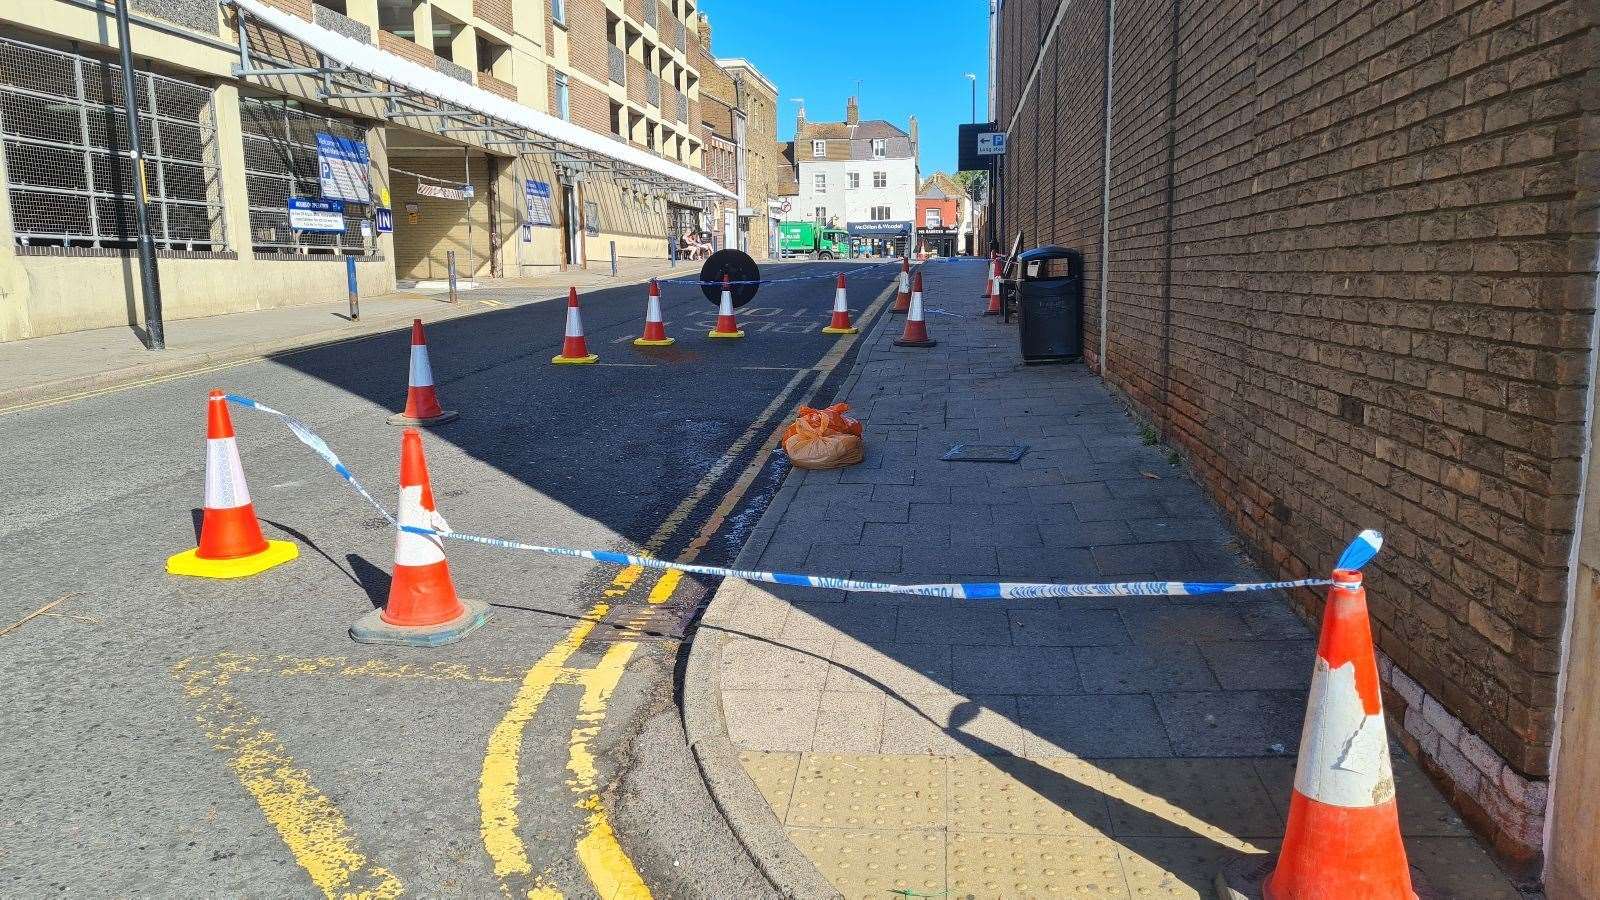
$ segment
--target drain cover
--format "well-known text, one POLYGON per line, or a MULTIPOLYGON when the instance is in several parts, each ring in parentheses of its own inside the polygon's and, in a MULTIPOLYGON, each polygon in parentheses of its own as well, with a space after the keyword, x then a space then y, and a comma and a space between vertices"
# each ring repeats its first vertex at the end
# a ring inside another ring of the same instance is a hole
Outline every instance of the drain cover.
POLYGON ((944 461, 959 461, 1015 463, 1021 459, 1028 449, 1026 445, 992 445, 963 443, 952 446, 940 459, 944 461))

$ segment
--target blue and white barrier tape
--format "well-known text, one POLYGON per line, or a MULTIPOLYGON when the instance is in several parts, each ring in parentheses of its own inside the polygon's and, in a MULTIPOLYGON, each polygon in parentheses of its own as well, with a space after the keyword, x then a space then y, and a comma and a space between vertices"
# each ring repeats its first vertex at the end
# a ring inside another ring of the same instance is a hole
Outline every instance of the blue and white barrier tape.
MULTIPOLYGON (((1125 596, 1200 596, 1332 585, 1330 578, 1256 583, 1160 581, 1070 584, 1011 582, 981 582, 901 585, 822 576, 744 570, 680 563, 614 551, 553 547, 456 532, 445 527, 434 529, 400 526, 404 531, 505 549, 527 551, 613 564, 720 577, 733 577, 755 582, 850 591, 975 600, 1070 598, 1125 596)), ((228 393, 228 401, 281 419, 299 440, 310 448, 393 525, 396 517, 373 497, 320 436, 299 420, 247 397, 228 393)), ((1380 550, 1383 536, 1375 530, 1363 530, 1342 553, 1336 568, 1355 570, 1364 567, 1380 550)))
MULTIPOLYGON (((891 265, 899 267, 899 261, 890 261, 846 269, 834 270, 828 272, 783 278, 775 278, 751 280, 731 280, 726 283, 730 286, 749 285, 764 285, 836 278, 839 274, 852 275, 891 265)), ((707 281, 689 277, 673 279, 657 279, 657 284, 662 286, 671 285, 678 285, 699 287, 723 285, 723 281, 707 281)))

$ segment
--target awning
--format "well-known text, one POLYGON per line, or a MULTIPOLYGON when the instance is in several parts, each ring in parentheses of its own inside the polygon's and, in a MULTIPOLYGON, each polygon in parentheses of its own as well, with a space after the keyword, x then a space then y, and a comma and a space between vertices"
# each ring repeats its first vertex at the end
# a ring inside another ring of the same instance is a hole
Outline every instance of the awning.
POLYGON ((240 64, 235 73, 241 77, 311 76, 323 79, 325 99, 385 99, 389 117, 398 121, 419 118, 457 124, 440 126, 438 132, 478 132, 487 144, 514 146, 520 152, 542 152, 612 172, 618 178, 690 201, 738 198, 702 174, 628 144, 523 105, 355 39, 315 25, 258 0, 220 0, 239 11, 240 64), (264 57, 249 46, 243 18, 250 17, 321 55, 322 65, 311 67, 264 57), (381 82, 388 90, 378 90, 364 79, 381 82))

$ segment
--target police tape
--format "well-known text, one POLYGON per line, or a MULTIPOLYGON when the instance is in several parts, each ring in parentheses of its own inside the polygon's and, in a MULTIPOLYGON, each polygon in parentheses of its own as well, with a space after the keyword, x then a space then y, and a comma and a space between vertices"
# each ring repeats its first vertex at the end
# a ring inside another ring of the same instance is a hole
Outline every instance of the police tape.
MULTIPOLYGON (((754 582, 859 592, 973 600, 1074 598, 1128 596, 1202 596, 1332 585, 1331 579, 1304 579, 1270 582, 1223 582, 1147 581, 1095 583, 965 582, 957 583, 893 584, 823 576, 747 570, 682 563, 615 551, 546 546, 453 531, 443 517, 435 514, 433 529, 399 525, 394 515, 371 495, 326 442, 300 420, 250 398, 231 393, 226 395, 228 402, 280 419, 297 439, 313 451, 391 524, 411 533, 503 549, 590 560, 597 562, 718 577, 732 577, 754 582)), ((1374 558, 1382 546, 1382 534, 1372 529, 1361 531, 1344 550, 1334 568, 1358 571, 1374 558)))
POLYGON ((725 283, 730 286, 751 285, 766 285, 836 278, 840 273, 848 276, 888 266, 898 266, 899 262, 891 261, 859 266, 849 269, 840 269, 819 273, 783 278, 776 278, 749 280, 708 281, 690 277, 671 279, 657 279, 657 284, 662 286, 677 285, 696 287, 720 286, 725 283))

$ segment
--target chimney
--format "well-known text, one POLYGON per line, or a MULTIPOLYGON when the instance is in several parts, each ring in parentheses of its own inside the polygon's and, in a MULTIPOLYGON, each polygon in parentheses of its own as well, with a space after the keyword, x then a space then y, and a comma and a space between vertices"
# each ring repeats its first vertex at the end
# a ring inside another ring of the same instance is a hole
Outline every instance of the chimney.
POLYGON ((859 110, 858 101, 855 96, 850 96, 847 101, 846 123, 851 126, 859 125, 859 110))
POLYGON ((914 151, 919 139, 919 129, 917 116, 913 115, 909 117, 909 139, 914 151))
POLYGON ((806 125, 806 114, 803 101, 799 103, 796 115, 796 125, 795 132, 797 139, 803 131, 806 125))

